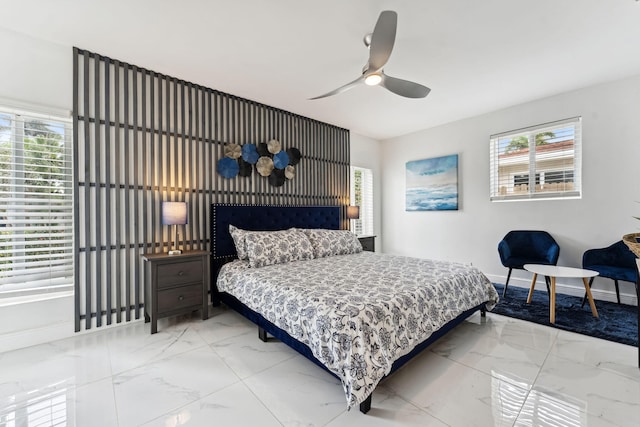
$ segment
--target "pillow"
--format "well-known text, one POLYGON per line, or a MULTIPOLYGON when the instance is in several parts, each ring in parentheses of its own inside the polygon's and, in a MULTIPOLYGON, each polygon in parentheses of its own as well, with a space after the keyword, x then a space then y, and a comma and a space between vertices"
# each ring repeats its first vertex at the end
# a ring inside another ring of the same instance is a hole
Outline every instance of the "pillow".
POLYGON ((363 248, 357 236, 350 231, 346 230, 310 229, 302 229, 310 241, 313 248, 313 254, 315 258, 337 255, 350 254, 362 252, 363 248))
POLYGON ((254 268, 259 267, 296 261, 313 259, 313 252, 311 244, 306 235, 298 230, 292 229, 287 230, 259 232, 247 232, 245 239, 248 258, 250 267, 254 268))
POLYGON ((229 227, 229 231, 234 242, 236 248, 237 254, 239 259, 246 260, 248 259, 246 244, 245 238, 249 231, 243 230, 236 227, 230 224, 229 227))

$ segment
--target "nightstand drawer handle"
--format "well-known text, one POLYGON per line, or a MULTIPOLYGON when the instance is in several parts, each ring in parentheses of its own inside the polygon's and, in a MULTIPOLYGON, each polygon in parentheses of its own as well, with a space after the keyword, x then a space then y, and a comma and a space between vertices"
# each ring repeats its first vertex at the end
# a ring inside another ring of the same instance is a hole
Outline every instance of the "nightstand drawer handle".
POLYGON ((184 271, 179 271, 178 274, 178 276, 183 276, 184 275, 184 271))
POLYGON ((178 298, 179 301, 183 301, 184 300, 184 296, 182 295, 181 294, 178 298))

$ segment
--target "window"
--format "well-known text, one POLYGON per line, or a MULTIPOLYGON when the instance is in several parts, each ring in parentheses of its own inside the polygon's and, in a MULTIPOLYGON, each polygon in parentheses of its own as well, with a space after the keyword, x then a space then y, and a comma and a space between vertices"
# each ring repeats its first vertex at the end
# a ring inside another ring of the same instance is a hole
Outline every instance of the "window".
POLYGON ((373 183, 372 170, 353 166, 350 168, 351 174, 351 192, 351 205, 360 206, 360 218, 356 220, 352 220, 352 230, 358 235, 370 235, 374 234, 373 219, 373 183))
POLYGON ((490 180, 491 186, 490 195, 491 201, 549 198, 579 198, 581 194, 581 118, 578 117, 490 136, 490 180))
POLYGON ((73 285, 73 236, 71 138, 71 122, 66 118, 37 115, 0 107, 0 298, 54 290, 71 290, 73 285))

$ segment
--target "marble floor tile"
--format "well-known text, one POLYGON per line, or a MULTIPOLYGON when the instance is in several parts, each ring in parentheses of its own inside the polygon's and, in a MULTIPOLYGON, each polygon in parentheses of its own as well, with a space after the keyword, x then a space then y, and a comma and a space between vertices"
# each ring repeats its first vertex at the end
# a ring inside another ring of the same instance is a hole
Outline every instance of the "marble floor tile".
POLYGON ((585 408, 583 402, 560 395, 552 391, 532 390, 529 394, 525 403, 513 427, 623 427, 622 425, 616 424, 603 419, 601 417, 584 412, 585 408))
POLYGON ((401 398, 392 390, 380 384, 374 392, 372 408, 366 415, 361 413, 357 408, 344 412, 326 425, 329 427, 387 427, 404 426, 447 427, 447 425, 441 421, 416 407, 416 406, 401 398))
POLYGON ((208 426, 212 425, 219 426, 258 426, 262 427, 281 426, 280 422, 269 411, 243 383, 237 383, 174 411, 169 412, 150 422, 143 425, 147 427, 208 426))
POLYGON ((428 351, 421 354, 383 382, 384 386, 391 388, 399 396, 407 400, 438 419, 451 426, 512 426, 525 401, 528 392, 525 383, 520 388, 512 383, 516 381, 497 375, 489 375, 428 351))
POLYGON ((23 349, 0 353, 0 408, 7 399, 17 403, 24 399, 29 399, 42 393, 48 394, 57 389, 64 389, 111 377, 112 373, 105 337, 103 333, 80 335, 70 339, 60 340, 23 349))
POLYGON ((137 367, 146 365, 152 362, 208 345, 198 332, 191 327, 192 322, 183 322, 171 325, 166 324, 164 328, 160 328, 156 334, 150 334, 149 325, 142 322, 116 328, 108 331, 108 346, 112 370, 114 375, 137 367))
POLYGON ((551 354, 564 358, 630 377, 633 379, 640 380, 640 370, 638 367, 638 348, 631 346, 600 339, 601 340, 570 332, 560 331, 557 339, 551 349, 551 354))
POLYGON ((221 341, 215 343, 210 346, 220 355, 225 362, 241 379, 250 376, 298 355, 298 353, 283 343, 273 339, 266 342, 261 341, 258 337, 257 330, 256 330, 221 341))
POLYGON ((57 387, 35 390, 11 404, 5 400, 0 407, 0 426, 51 426, 56 425, 109 427, 118 425, 118 421, 111 377, 105 379, 77 387, 71 384, 58 384, 57 387))
POLYGON ((296 356, 282 363, 243 380, 246 385, 253 391, 260 400, 276 417, 284 426, 296 426, 300 425, 315 426, 320 426, 324 425, 346 410, 347 406, 344 390, 339 380, 334 377, 302 356, 296 356))
POLYGON ((512 343, 506 340, 485 334, 480 334, 473 328, 462 327, 454 333, 444 336, 431 347, 431 351, 439 355, 490 375, 498 374, 507 381, 511 381, 517 386, 525 386, 528 390, 532 386, 548 353, 539 350, 512 343))
POLYGON ((586 364, 562 358, 551 354, 547 359, 533 389, 537 392, 551 394, 559 400, 571 402, 579 407, 581 411, 616 425, 625 426, 635 426, 640 425, 640 379, 634 379, 586 364))
POLYGON ((550 349, 557 337, 559 330, 531 322, 523 321, 488 312, 487 315, 488 321, 486 322, 492 326, 487 332, 506 342, 523 346, 546 352, 550 349))
POLYGON ((236 336, 251 332, 257 336, 257 327, 254 323, 239 315, 234 311, 228 308, 222 306, 220 307, 210 307, 209 318, 205 321, 193 321, 190 326, 203 338, 206 343, 210 344, 236 336))
POLYGON ((231 371, 217 354, 210 347, 206 346, 163 359, 127 371, 114 376, 113 383, 120 425, 137 425, 155 418, 163 414, 194 402, 214 392, 222 389, 232 384, 239 382, 239 378, 231 371))

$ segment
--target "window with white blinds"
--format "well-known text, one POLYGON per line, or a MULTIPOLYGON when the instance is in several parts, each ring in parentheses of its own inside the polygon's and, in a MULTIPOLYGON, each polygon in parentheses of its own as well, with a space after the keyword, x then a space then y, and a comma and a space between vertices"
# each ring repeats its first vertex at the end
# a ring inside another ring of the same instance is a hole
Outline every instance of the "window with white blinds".
POLYGON ((0 298, 56 290, 71 290, 73 286, 73 249, 71 121, 67 118, 25 113, 0 106, 0 298))
POLYGON ((581 198, 581 117, 567 119, 490 136, 490 197, 491 201, 560 198, 581 198))
POLYGON ((359 219, 352 220, 352 230, 357 235, 374 235, 373 216, 373 177, 371 169, 357 167, 351 166, 350 170, 351 174, 350 184, 351 186, 351 205, 360 207, 360 215, 359 219))

